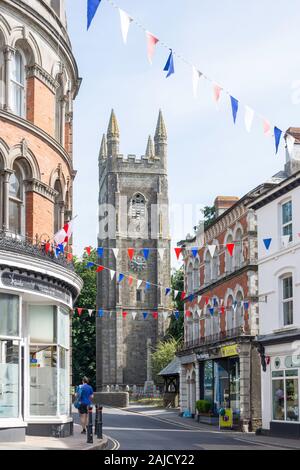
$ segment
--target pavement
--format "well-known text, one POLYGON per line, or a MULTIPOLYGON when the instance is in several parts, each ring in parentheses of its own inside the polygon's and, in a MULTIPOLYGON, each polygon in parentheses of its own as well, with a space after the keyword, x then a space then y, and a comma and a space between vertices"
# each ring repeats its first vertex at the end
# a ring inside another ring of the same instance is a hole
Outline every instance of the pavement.
POLYGON ((98 440, 94 434, 93 439, 93 444, 86 444, 87 436, 80 433, 82 429, 80 425, 74 423, 74 435, 66 438, 39 437, 35 436, 26 436, 25 442, 13 443, 0 443, 0 450, 74 450, 79 451, 100 450, 105 449, 108 444, 108 438, 104 435, 102 440, 98 440))
MULTIPOLYGON (((248 448, 246 449, 296 450, 300 450, 300 439, 295 439, 257 435, 254 433, 244 433, 236 431, 227 430, 221 431, 215 426, 199 423, 194 419, 181 417, 178 410, 171 410, 148 406, 135 404, 131 404, 127 409, 119 410, 118 414, 120 425, 122 422, 123 413, 127 413, 127 420, 129 424, 128 430, 139 429, 130 426, 130 421, 129 414, 134 415, 149 419, 146 426, 146 420, 139 421, 139 425, 143 423, 141 430, 147 429, 150 420, 157 425, 152 426, 153 431, 158 432, 155 428, 159 428, 163 425, 161 432, 168 431, 173 434, 171 447, 167 447, 167 449, 175 449, 178 444, 176 443, 177 437, 175 433, 181 429, 182 432, 178 434, 179 438, 184 446, 186 432, 189 436, 190 442, 188 448, 217 449, 237 449, 248 448), (194 448, 191 439, 195 439, 194 448), (168 424, 168 428, 164 427, 168 424)), ((119 444, 119 448, 128 448, 129 443, 128 440, 129 435, 125 437, 120 434, 121 430, 126 428, 120 426, 118 427, 104 427, 105 431, 111 436, 118 439, 119 444)), ((112 420, 108 417, 116 413, 114 409, 107 409, 105 415, 104 424, 112 420)), ((146 446, 150 444, 148 435, 147 440, 146 446)))

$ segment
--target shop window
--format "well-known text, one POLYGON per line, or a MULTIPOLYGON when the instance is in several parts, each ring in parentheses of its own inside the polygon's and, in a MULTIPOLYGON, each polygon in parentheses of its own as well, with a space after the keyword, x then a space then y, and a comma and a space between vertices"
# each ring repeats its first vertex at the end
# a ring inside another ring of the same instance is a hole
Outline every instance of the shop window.
POLYGON ((63 348, 59 348, 59 411, 60 415, 69 415, 69 392, 68 394, 69 386, 69 381, 68 356, 68 351, 63 348))
POLYGON ((57 346, 30 345, 30 412, 31 416, 57 416, 57 411, 57 346))
POLYGON ((0 336, 7 337, 19 337, 19 297, 14 295, 4 294, 0 294, 0 336))
POLYGON ((298 369, 290 370, 274 372, 272 374, 272 391, 273 413, 273 420, 278 421, 286 421, 299 422, 299 414, 298 373, 298 369))
POLYGON ((282 211, 282 235, 285 236, 289 236, 289 242, 292 242, 293 238, 293 233, 292 212, 292 201, 289 201, 281 205, 282 211))
POLYGON ((212 405, 213 404, 213 400, 214 380, 214 365, 213 361, 205 361, 204 366, 204 375, 203 373, 204 381, 204 400, 210 401, 212 405))
POLYGON ((292 325, 293 323, 293 276, 291 275, 287 275, 281 279, 282 287, 282 305, 283 325, 285 326, 292 325))
POLYGON ((8 339, 0 339, 0 418, 19 418, 19 376, 20 346, 19 341, 8 339))
POLYGON ((31 343, 46 344, 52 344, 56 342, 56 307, 51 306, 39 305, 31 305, 29 308, 29 331, 30 339, 31 343))
POLYGON ((25 87, 26 89, 25 59, 22 53, 18 50, 16 50, 12 60, 11 77, 11 99, 12 111, 17 115, 23 118, 25 117, 25 94, 26 96, 25 87))

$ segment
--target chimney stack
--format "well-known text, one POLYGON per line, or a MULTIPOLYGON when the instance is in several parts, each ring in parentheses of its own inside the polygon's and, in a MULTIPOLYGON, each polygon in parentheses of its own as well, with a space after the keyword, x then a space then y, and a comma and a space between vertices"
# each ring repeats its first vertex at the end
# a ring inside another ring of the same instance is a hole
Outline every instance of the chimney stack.
POLYGON ((239 198, 234 196, 217 196, 214 202, 215 209, 216 213, 216 217, 218 217, 231 207, 237 202, 239 201, 239 198))

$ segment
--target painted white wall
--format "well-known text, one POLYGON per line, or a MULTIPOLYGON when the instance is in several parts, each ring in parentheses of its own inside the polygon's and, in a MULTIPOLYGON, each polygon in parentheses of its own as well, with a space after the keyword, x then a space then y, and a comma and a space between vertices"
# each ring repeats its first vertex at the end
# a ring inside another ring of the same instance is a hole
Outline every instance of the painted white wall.
MULTIPOLYGON (((282 290, 280 283, 280 277, 287 273, 293 273, 294 326, 300 327, 300 238, 298 234, 300 231, 300 189, 299 187, 292 190, 286 195, 271 202, 265 206, 257 210, 258 234, 259 281, 259 288, 260 304, 259 302, 260 335, 268 334, 283 327, 282 308, 281 300, 282 290), (281 205, 290 199, 292 200, 293 210, 293 240, 286 248, 282 246, 281 221, 281 205), (263 239, 272 237, 272 242, 269 250, 266 250, 263 239), (263 302, 265 295, 268 302, 263 302)), ((285 327, 286 330, 291 327, 285 327)))

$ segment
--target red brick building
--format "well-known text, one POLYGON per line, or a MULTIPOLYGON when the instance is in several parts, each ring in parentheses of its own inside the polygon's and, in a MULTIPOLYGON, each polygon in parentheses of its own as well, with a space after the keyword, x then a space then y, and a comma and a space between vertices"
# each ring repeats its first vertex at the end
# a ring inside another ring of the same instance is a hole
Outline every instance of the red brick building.
POLYGON ((54 434, 62 436, 72 433, 69 392, 70 388, 70 311, 82 285, 82 281, 75 275, 72 264, 63 257, 57 258, 43 249, 43 240, 53 240, 53 235, 72 218, 72 201, 73 183, 75 174, 72 157, 72 130, 73 102, 81 84, 66 27, 64 0, 33 0, 29 1, 3 0, 0 4, 0 313, 0 440, 21 440, 25 434, 54 434))
POLYGON ((257 242, 256 214, 245 205, 267 189, 272 183, 256 188, 240 199, 233 197, 217 197, 215 201, 215 217, 205 229, 203 224, 198 227, 194 236, 180 243, 183 248, 186 298, 185 302, 184 345, 179 355, 181 361, 180 388, 181 412, 189 411, 193 416, 196 412, 195 400, 203 399, 211 403, 211 409, 217 422, 218 411, 222 408, 231 408, 234 424, 244 430, 251 428, 255 429, 260 423, 261 416, 260 401, 260 373, 259 358, 254 342, 258 329, 257 242))

